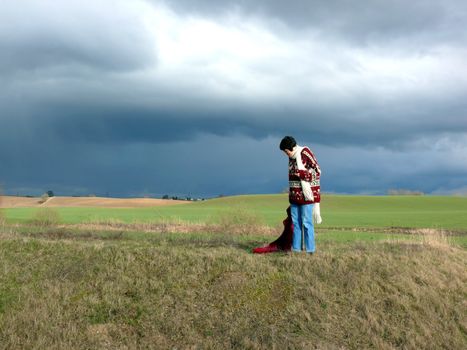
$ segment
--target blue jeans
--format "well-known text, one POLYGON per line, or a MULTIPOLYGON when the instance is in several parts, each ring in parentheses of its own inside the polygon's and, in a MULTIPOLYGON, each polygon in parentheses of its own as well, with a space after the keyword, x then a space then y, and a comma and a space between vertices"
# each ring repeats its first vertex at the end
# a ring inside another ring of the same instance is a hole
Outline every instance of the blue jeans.
POLYGON ((293 225, 293 232, 292 251, 302 251, 302 226, 303 226, 305 246, 306 253, 311 253, 315 252, 314 230, 312 212, 313 214, 313 204, 301 205, 291 204, 291 214, 293 225))

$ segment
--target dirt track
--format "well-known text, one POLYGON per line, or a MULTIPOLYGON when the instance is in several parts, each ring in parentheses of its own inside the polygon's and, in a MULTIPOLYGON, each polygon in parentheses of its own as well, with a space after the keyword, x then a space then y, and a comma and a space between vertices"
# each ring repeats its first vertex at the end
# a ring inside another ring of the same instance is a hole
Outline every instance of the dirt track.
POLYGON ((51 197, 44 203, 40 204, 41 198, 37 197, 32 198, 26 197, 4 196, 0 196, 0 207, 4 208, 25 207, 97 207, 120 208, 136 208, 143 207, 164 206, 191 203, 187 201, 167 200, 148 198, 115 198, 93 197, 51 197))

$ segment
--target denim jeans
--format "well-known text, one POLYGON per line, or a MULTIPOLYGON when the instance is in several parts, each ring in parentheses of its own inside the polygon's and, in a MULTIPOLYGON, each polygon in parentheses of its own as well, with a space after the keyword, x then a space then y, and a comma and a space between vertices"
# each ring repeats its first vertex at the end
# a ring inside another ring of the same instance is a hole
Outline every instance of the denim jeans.
POLYGON ((302 225, 304 234, 305 248, 306 252, 311 253, 315 252, 314 228, 313 221, 313 204, 301 205, 291 204, 291 214, 293 225, 293 232, 292 251, 302 251, 302 225))

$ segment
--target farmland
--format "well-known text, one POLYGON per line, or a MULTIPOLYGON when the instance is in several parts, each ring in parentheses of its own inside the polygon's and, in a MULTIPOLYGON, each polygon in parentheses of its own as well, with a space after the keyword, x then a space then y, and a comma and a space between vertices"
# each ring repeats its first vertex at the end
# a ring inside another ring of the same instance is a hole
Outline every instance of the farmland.
POLYGON ((258 256, 251 254, 251 248, 272 241, 279 234, 287 203, 285 195, 218 197, 209 201, 166 206, 127 208, 81 207, 50 207, 3 208, 0 214, 0 349, 29 348, 155 348, 211 348, 218 349, 241 348, 261 349, 304 348, 332 349, 347 348, 433 348, 462 349, 467 343, 466 287, 467 283, 466 265, 467 197, 357 196, 323 195, 322 214, 325 223, 317 228, 317 255, 281 254, 258 256))
MULTIPOLYGON (((323 227, 424 227, 467 230, 467 197, 427 196, 352 196, 324 195, 321 205, 323 214, 326 218, 323 227)), ((257 195, 253 196, 238 196, 213 199, 201 202, 173 205, 171 200, 165 202, 169 204, 155 207, 137 208, 73 207, 55 207, 59 213, 64 223, 78 223, 95 219, 118 219, 125 222, 140 221, 151 221, 170 218, 186 221, 206 221, 223 212, 240 208, 260 215, 268 225, 274 225, 281 221, 288 205, 286 195, 257 195)), ((36 207, 27 207, 23 208, 9 208, 5 209, 6 216, 13 221, 21 222, 33 217, 36 207)))
MULTIPOLYGON (((429 196, 352 196, 324 195, 320 208, 325 222, 317 228, 319 232, 327 232, 326 239, 334 238, 338 240, 369 239, 386 238, 388 232, 392 234, 415 233, 420 229, 432 229, 437 231, 454 233, 467 231, 467 197, 429 196)), ((254 221, 261 225, 279 229, 288 204, 286 195, 255 195, 253 196, 238 196, 212 199, 207 201, 183 204, 182 202, 164 201, 168 204, 149 207, 124 208, 90 207, 52 207, 53 212, 57 215, 60 223, 73 225, 114 221, 122 224, 141 223, 180 222, 196 224, 215 223, 224 217, 241 220, 248 216, 247 221, 254 221)), ((40 209, 36 207, 25 207, 21 208, 5 208, 5 215, 8 222, 22 224, 32 220, 40 209)), ((467 246, 465 235, 456 235, 453 239, 467 246)), ((252 236, 256 232, 247 232, 252 236)))

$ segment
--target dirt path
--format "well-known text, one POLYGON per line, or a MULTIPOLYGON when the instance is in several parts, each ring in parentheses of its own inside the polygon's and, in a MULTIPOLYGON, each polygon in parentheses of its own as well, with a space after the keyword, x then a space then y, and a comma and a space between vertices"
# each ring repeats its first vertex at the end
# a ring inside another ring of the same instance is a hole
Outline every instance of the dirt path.
POLYGON ((374 232, 383 233, 402 234, 425 235, 438 235, 440 234, 448 236, 458 236, 467 235, 467 231, 463 230, 449 230, 445 229, 425 228, 394 227, 328 227, 322 228, 318 228, 318 230, 323 232, 330 231, 341 231, 364 232, 374 232))

